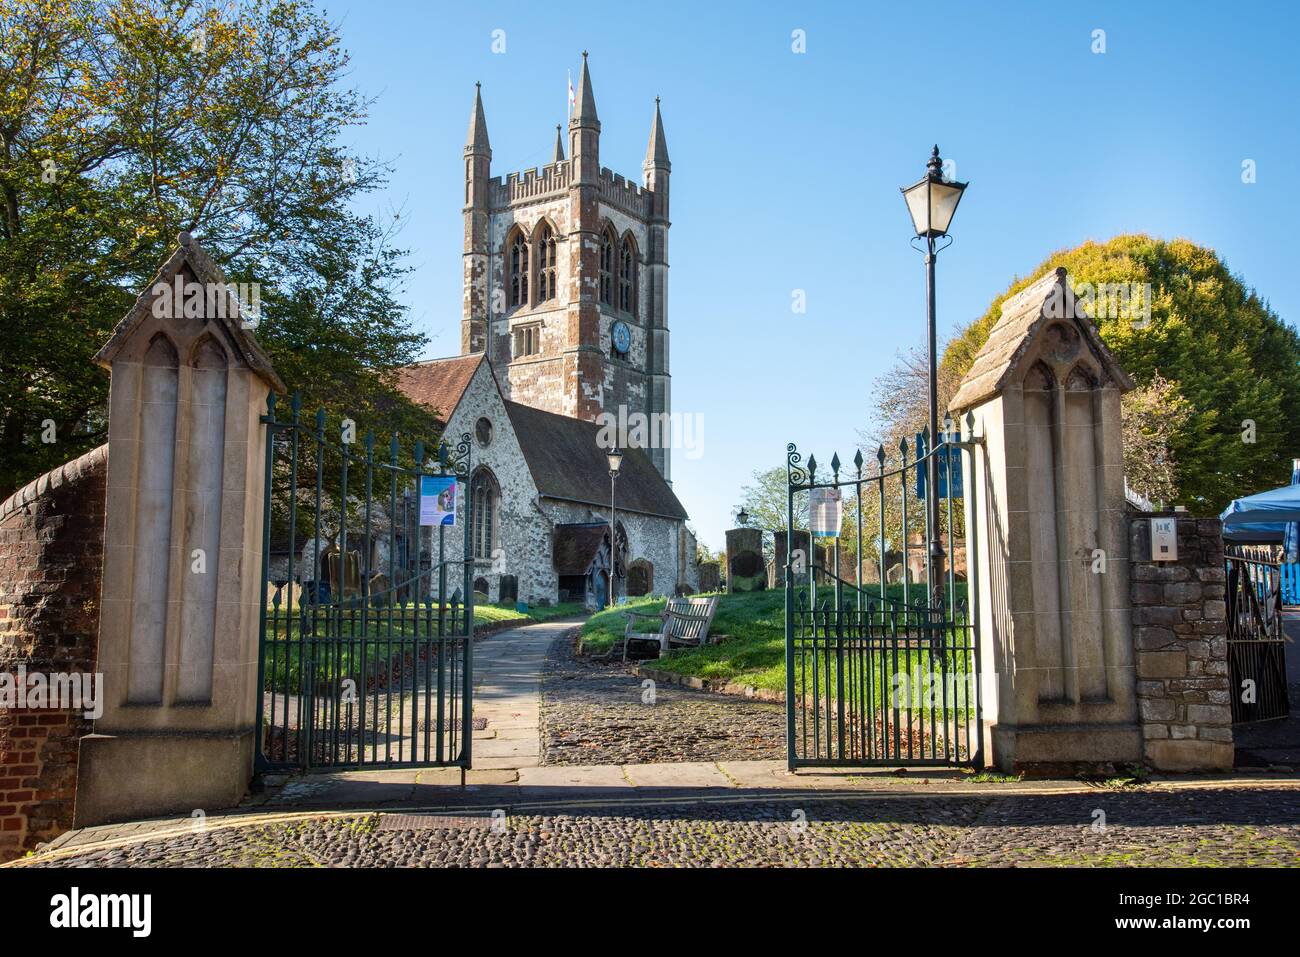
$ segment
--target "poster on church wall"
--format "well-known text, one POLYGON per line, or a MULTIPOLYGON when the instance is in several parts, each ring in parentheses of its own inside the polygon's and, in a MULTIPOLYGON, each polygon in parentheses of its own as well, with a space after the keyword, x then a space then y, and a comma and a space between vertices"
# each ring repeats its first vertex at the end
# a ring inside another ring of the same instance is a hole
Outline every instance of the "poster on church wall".
POLYGON ((834 488, 813 488, 809 494, 809 505, 810 511, 809 522, 810 534, 815 538, 839 538, 842 520, 842 505, 840 489, 834 488))
POLYGON ((420 526, 455 526, 456 477, 426 475, 421 477, 420 512, 420 526))

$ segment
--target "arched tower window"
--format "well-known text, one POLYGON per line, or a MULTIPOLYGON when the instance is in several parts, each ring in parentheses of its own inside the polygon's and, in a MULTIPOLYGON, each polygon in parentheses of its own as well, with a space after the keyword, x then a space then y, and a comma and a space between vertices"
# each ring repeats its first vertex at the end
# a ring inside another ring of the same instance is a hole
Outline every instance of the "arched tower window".
POLYGON ((620 245, 619 254, 619 275, 618 279, 619 289, 618 306, 620 310, 630 313, 634 313, 636 272, 636 259, 634 247, 630 237, 625 237, 620 245))
POLYGON ((528 282, 529 270, 529 248, 522 231, 516 230, 513 234, 509 246, 510 286, 510 307, 524 306, 528 304, 529 286, 528 282))
POLYGON ((497 528, 497 509, 499 502, 499 487, 492 473, 488 469, 480 468, 472 478, 470 490, 473 511, 472 536, 473 558, 478 559, 491 559, 496 542, 497 528))
POLYGON ((555 299, 557 295, 556 260, 557 255, 555 234, 550 224, 544 222, 536 240, 537 278, 537 302, 541 303, 555 299))
POLYGON ((615 253, 616 245, 614 237, 608 230, 602 233, 600 248, 600 302, 612 306, 614 302, 615 253))

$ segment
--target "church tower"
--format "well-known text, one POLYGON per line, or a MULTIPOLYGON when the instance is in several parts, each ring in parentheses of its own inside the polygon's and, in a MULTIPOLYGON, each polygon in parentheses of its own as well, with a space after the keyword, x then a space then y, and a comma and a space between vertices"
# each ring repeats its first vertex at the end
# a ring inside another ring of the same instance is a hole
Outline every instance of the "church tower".
POLYGON ((490 179, 491 154, 481 95, 476 91, 466 150, 464 298, 461 353, 486 352, 508 399, 567 416, 595 420, 603 411, 622 418, 645 415, 650 434, 663 437, 647 451, 665 479, 670 479, 669 432, 670 391, 667 307, 670 160, 657 98, 640 186, 601 165, 599 120, 586 53, 567 131, 568 159, 559 127, 550 164, 490 179))

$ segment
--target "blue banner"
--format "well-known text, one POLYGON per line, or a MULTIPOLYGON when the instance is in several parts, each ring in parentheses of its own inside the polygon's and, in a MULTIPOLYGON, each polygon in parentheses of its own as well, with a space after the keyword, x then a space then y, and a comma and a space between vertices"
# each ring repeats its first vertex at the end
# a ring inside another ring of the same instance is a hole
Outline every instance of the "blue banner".
MULTIPOLYGON (((940 499, 952 498, 959 499, 964 497, 963 480, 963 473, 961 465, 961 449, 950 444, 945 448, 941 448, 936 456, 940 499), (951 474, 951 496, 949 480, 951 474)), ((928 473, 927 463, 921 461, 927 452, 927 445, 923 434, 918 433, 915 437, 916 471, 915 484, 917 498, 925 499, 928 473)), ((946 436, 948 444, 960 441, 960 433, 951 433, 946 436)))

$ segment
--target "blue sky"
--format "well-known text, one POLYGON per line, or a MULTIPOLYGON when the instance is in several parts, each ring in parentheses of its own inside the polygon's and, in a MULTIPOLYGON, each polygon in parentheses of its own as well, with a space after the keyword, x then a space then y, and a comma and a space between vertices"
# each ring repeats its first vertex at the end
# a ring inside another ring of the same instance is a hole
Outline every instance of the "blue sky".
POLYGON ((703 541, 716 549, 753 470, 782 464, 787 440, 826 461, 836 449, 848 460, 859 428, 869 424, 872 380, 901 351, 924 340, 924 275, 898 188, 916 180, 935 141, 971 184, 953 226, 954 244, 939 260, 938 299, 940 337, 982 313, 997 293, 1056 249, 1135 230, 1186 238, 1213 248, 1290 323, 1300 316, 1294 269, 1300 76, 1291 49, 1300 20, 1291 4, 1132 3, 843 3, 469 4, 346 0, 327 5, 353 58, 351 82, 377 99, 369 125, 349 133, 357 150, 395 163, 391 184, 371 201, 386 216, 399 207, 416 271, 406 290, 415 321, 432 339, 428 357, 457 353, 461 307, 462 150, 476 80, 481 81, 497 176, 546 162, 565 110, 566 70, 576 76, 586 48, 602 126, 601 163, 639 182, 655 95, 660 95, 673 166, 669 312, 674 410, 703 415, 703 454, 674 454, 674 485, 703 541), (1256 162, 1257 183, 1242 184, 1242 161, 1256 162), (806 290, 807 313, 790 310, 795 289, 806 290), (806 32, 806 54, 792 53, 791 33, 806 32), (505 30, 506 53, 491 52, 493 30, 505 30), (1093 30, 1105 30, 1106 53, 1093 53, 1093 30))

